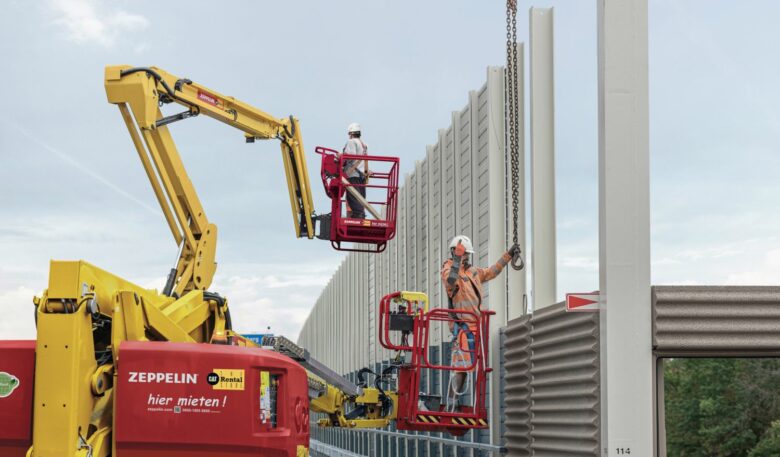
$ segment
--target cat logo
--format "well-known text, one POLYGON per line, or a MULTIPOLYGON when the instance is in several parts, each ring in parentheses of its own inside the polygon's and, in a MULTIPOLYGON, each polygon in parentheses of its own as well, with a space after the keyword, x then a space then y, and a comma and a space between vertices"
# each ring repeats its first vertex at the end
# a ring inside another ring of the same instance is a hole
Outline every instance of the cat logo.
POLYGON ((207 382, 215 390, 245 390, 245 370, 241 369, 215 369, 206 376, 207 382))

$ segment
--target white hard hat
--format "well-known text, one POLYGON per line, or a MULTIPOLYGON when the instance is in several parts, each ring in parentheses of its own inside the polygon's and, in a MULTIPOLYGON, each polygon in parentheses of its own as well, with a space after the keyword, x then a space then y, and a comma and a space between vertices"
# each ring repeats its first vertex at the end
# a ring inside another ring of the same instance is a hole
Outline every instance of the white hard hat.
POLYGON ((470 254, 474 254, 473 246, 470 238, 464 235, 458 235, 453 238, 449 245, 449 249, 455 248, 460 242, 464 247, 466 252, 470 254))
POLYGON ((357 123, 351 123, 348 127, 348 133, 353 133, 360 132, 361 130, 361 128, 359 124, 357 123))

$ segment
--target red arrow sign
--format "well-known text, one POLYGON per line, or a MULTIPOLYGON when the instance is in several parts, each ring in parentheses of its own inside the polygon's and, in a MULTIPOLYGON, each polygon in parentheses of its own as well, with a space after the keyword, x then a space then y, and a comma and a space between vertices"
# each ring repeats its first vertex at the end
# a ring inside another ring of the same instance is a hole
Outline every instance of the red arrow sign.
POLYGON ((592 292, 590 293, 574 293, 566 294, 566 312, 599 311, 599 292, 592 292))

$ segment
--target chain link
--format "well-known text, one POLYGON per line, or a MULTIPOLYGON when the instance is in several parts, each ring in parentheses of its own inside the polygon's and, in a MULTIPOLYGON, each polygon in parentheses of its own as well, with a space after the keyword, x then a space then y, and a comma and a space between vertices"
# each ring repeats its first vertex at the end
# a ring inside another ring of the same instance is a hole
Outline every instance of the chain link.
POLYGON ((517 85, 518 79, 516 39, 517 35, 516 22, 517 0, 507 0, 506 28, 507 46, 506 87, 505 93, 508 107, 509 141, 509 150, 511 167, 512 211, 513 215, 512 240, 514 244, 518 244, 519 192, 519 122, 518 118, 519 110, 519 89, 517 85))

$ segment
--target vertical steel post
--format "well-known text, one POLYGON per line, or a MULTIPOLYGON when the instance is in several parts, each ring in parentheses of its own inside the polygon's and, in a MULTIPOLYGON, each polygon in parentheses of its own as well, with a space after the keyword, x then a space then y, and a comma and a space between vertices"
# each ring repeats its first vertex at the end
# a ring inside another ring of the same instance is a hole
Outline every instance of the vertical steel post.
MULTIPOLYGON (((489 205, 488 216, 490 220, 488 246, 488 262, 495 262, 506 250, 506 225, 507 209, 505 203, 506 192, 505 171, 506 162, 504 84, 504 69, 500 67, 489 67, 487 77, 488 123, 488 185, 489 205)), ((500 438, 500 373, 500 328, 506 325, 507 289, 507 276, 503 275, 487 283, 489 294, 489 308, 497 313, 491 317, 489 341, 490 358, 489 363, 495 370, 490 377, 490 428, 493 441, 497 442, 500 438)))
POLYGON ((532 254, 531 264, 533 271, 532 302, 535 310, 554 304, 556 300, 556 237, 555 210, 554 119, 554 74, 553 51, 553 8, 530 8, 530 77, 531 99, 531 184, 532 254))
MULTIPOLYGON (((516 125, 518 141, 519 180, 518 199, 518 241, 525 256, 527 252, 526 248, 525 187, 525 121, 524 98, 524 43, 515 43, 517 50, 517 76, 516 89, 518 93, 517 121, 516 125)), ((518 272, 508 267, 507 272, 508 288, 507 321, 521 316, 524 311, 524 305, 527 301, 526 294, 527 289, 526 282, 527 277, 526 268, 518 272)), ((511 206, 512 202, 511 185, 511 164, 509 154, 506 154, 507 184, 507 236, 508 245, 511 244, 512 223, 511 206)), ((505 104, 510 102, 506 99, 505 104)))
POLYGON ((601 322, 602 442, 603 456, 654 456, 653 438, 653 361, 651 349, 649 161, 648 58, 648 0, 598 0, 599 150, 599 244, 600 286, 602 301, 601 322))

